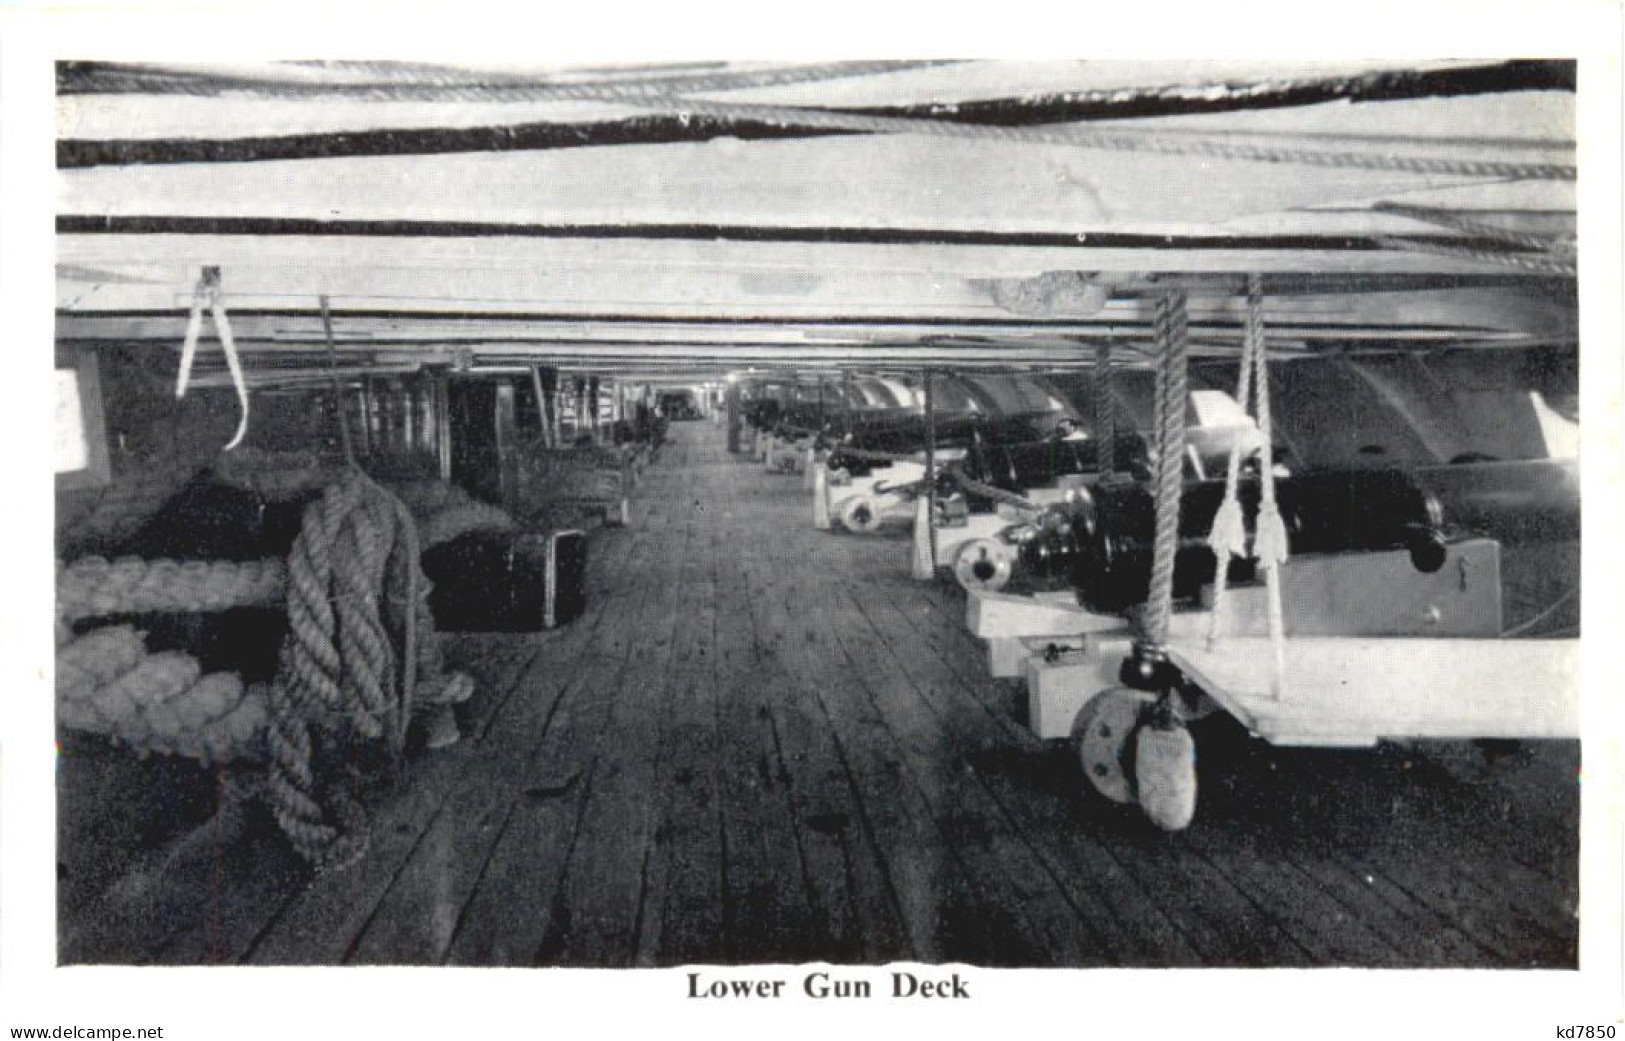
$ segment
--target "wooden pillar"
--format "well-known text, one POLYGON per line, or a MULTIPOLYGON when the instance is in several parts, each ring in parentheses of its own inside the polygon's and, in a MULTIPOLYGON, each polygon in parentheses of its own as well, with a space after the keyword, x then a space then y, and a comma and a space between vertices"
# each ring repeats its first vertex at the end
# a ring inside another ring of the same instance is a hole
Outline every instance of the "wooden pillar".
POLYGON ((533 390, 536 400, 542 443, 544 447, 550 447, 552 442, 546 393, 540 367, 538 363, 531 363, 530 370, 533 390))
POLYGON ((588 428, 595 444, 600 443, 601 384, 597 375, 588 378, 588 395, 589 409, 588 428))
POLYGON ((737 454, 741 449, 742 419, 740 407, 740 391, 737 383, 727 384, 726 397, 727 449, 732 454, 737 454))
POLYGON ((392 448, 392 421, 391 412, 392 404, 389 383, 381 378, 372 382, 372 396, 377 415, 374 448, 376 454, 387 454, 392 448))
POLYGON ((927 368, 923 374, 923 403, 925 423, 925 472, 926 492, 921 501, 927 538, 923 547, 925 560, 916 563, 915 574, 917 578, 929 578, 933 576, 937 550, 937 540, 935 524, 936 487, 936 469, 935 462, 936 446, 932 372, 927 368))
POLYGON ((436 371, 434 379, 435 425, 435 445, 438 461, 440 479, 450 482, 452 475, 452 449, 451 420, 449 406, 449 377, 444 370, 436 371))
POLYGON ((498 458, 498 475, 502 505, 511 512, 516 509, 518 488, 518 437, 515 402, 515 388, 511 381, 505 379, 497 384, 494 405, 495 436, 498 458))
POLYGON ((415 386, 409 377, 403 376, 400 381, 401 393, 401 407, 402 431, 401 446, 403 455, 410 455, 415 446, 417 423, 417 394, 415 386))
POLYGON ((418 431, 417 451, 424 455, 432 455, 436 449, 435 426, 435 399, 433 379, 428 373, 420 371, 417 377, 419 414, 417 427, 418 431))
POLYGON ((389 380, 381 378, 373 383, 373 396, 378 412, 378 424, 376 446, 376 452, 380 455, 388 455, 395 450, 394 388, 389 380))
POLYGON ((548 412, 551 429, 550 445, 556 449, 562 445, 562 410, 560 396, 559 376, 556 369, 549 369, 543 372, 543 381, 548 399, 548 412))
POLYGON ((358 436, 356 448, 362 456, 371 454, 374 437, 374 417, 370 378, 362 376, 356 398, 360 422, 355 425, 358 436))

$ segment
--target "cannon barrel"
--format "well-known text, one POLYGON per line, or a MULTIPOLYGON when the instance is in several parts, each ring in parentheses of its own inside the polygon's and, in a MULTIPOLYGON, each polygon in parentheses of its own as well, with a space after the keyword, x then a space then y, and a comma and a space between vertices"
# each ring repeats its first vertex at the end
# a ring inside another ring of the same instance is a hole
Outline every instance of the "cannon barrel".
MULTIPOLYGON (((1058 413, 1044 412, 991 417, 977 414, 962 414, 940 417, 935 421, 934 442, 938 449, 968 449, 978 445, 1041 441, 1047 434, 1058 413)), ((841 454, 841 447, 892 453, 912 453, 924 451, 926 424, 922 415, 911 413, 853 427, 852 436, 833 448, 831 467, 844 467, 856 476, 868 472, 874 463, 841 454)))
MULTIPOLYGON (((962 473, 973 480, 1018 493, 1028 489, 1050 486, 1063 476, 1093 474, 1100 471, 1100 444, 1093 440, 1068 440, 1050 438, 1041 441, 985 442, 971 446, 959 466, 962 473)), ((1113 469, 1143 478, 1149 477, 1149 456, 1144 438, 1136 432, 1120 432, 1114 438, 1113 469)))
MULTIPOLYGON (((1579 536, 1578 470, 1574 462, 1542 460, 1428 467, 1415 470, 1357 469, 1308 472, 1276 481, 1277 501, 1293 554, 1408 551, 1417 569, 1428 572, 1442 566, 1449 540, 1470 536, 1491 537, 1507 544, 1572 541, 1579 536)), ((1089 607, 1118 612, 1147 599, 1156 513, 1152 491, 1142 483, 1080 489, 1075 500, 1053 508, 1020 538, 1021 565, 1037 576, 1068 579, 1089 607)), ((1174 585, 1175 597, 1194 597, 1215 575, 1215 561, 1205 542, 1224 494, 1223 481, 1187 484, 1182 496, 1174 585)), ((1260 482, 1250 478, 1239 485, 1239 496, 1250 533, 1260 498, 1260 482)), ((1234 561, 1229 574, 1234 581, 1250 577, 1250 566, 1234 561)))

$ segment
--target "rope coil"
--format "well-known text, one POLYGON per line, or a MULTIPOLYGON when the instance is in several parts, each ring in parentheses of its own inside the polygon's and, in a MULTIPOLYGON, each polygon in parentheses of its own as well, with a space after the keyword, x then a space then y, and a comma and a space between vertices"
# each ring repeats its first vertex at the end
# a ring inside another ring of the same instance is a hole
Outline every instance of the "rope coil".
POLYGON ((209 764, 262 756, 265 714, 262 689, 245 690, 242 681, 232 673, 203 674, 198 660, 178 650, 148 654, 143 636, 129 625, 97 629, 66 644, 58 652, 56 684, 59 723, 70 730, 99 735, 131 748, 143 756, 154 753, 182 755, 209 764))
POLYGON ((411 514, 399 500, 356 470, 338 480, 306 512, 303 528, 289 558, 289 632, 269 695, 270 799, 273 813, 300 853, 320 868, 343 866, 366 850, 364 823, 342 793, 324 789, 314 764, 319 751, 362 740, 379 741, 396 762, 404 750, 405 730, 415 703, 420 669, 426 686, 438 693, 443 684, 437 643, 422 637, 428 583, 419 571, 419 542, 411 514))
POLYGON ((278 607, 283 603, 287 569, 280 559, 239 562, 178 561, 163 559, 152 561, 124 557, 114 563, 95 556, 80 559, 70 566, 57 565, 57 608, 60 618, 70 622, 83 618, 117 614, 210 612, 242 608, 278 607))
POLYGON ((64 553, 117 546, 141 529, 174 494, 194 479, 201 467, 184 466, 176 468, 153 468, 122 475, 101 489, 58 495, 57 541, 59 551, 64 553))

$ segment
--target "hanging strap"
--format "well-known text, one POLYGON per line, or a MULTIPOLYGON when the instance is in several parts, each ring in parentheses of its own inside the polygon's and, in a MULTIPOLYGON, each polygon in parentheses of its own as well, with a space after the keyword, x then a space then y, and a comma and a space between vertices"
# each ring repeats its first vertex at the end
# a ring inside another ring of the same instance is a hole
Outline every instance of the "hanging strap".
MULTIPOLYGON (((1224 496, 1215 514, 1207 541, 1215 559, 1215 586, 1207 644, 1211 650, 1216 644, 1223 625, 1222 621, 1228 588, 1228 565, 1232 558, 1246 559, 1248 555, 1247 535, 1244 516, 1239 499, 1239 476, 1244 457, 1252 449, 1239 438, 1232 445, 1229 453, 1224 496)), ((1237 389, 1235 399, 1241 409, 1247 413, 1252 396, 1257 345, 1251 333, 1251 316, 1249 312, 1247 327, 1240 358, 1237 389)))
POLYGON ((1260 437, 1260 502, 1250 554, 1238 492, 1240 465, 1250 448, 1238 439, 1229 456, 1224 498, 1217 512, 1207 541, 1216 558, 1215 591, 1208 638, 1209 649, 1215 646, 1221 631, 1229 560, 1254 556, 1265 581, 1268 621, 1274 667, 1273 693, 1278 699, 1285 689, 1284 624, 1278 568, 1289 559, 1289 543, 1276 498, 1273 458, 1273 433, 1268 390, 1267 347, 1263 318, 1262 277, 1255 273, 1248 275, 1245 335, 1238 381, 1237 402, 1245 411, 1253 398, 1260 437))
POLYGON ((196 288, 184 337, 176 387, 176 399, 184 398, 189 385, 191 372, 202 328, 203 316, 206 308, 212 318, 240 404, 240 420, 234 436, 223 448, 227 451, 237 448, 245 436, 249 417, 249 396, 231 328, 220 293, 220 271, 218 267, 205 267, 196 288))
POLYGON ((1290 553, 1286 530, 1277 506, 1273 458, 1273 434, 1268 385, 1261 276, 1253 272, 1248 279, 1248 336, 1256 343, 1255 382, 1259 428, 1262 436, 1260 451, 1260 473, 1261 496, 1253 549, 1265 578, 1269 629, 1274 669, 1273 693, 1279 699, 1285 692, 1284 625, 1279 568, 1288 560, 1290 553))

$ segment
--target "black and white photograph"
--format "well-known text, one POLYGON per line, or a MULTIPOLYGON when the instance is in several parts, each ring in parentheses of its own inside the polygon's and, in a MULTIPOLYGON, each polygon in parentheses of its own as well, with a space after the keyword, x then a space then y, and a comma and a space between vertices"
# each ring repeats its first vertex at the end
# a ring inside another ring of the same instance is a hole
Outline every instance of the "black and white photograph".
MULTIPOLYGON (((1587 211, 1586 61, 1554 52, 1324 57, 1050 57, 623 55, 616 60, 327 56, 319 41, 269 57, 71 49, 58 39, 50 64, 48 193, 35 199, 54 298, 24 301, 53 340, 54 382, 24 390, 55 423, 32 443, 54 462, 52 648, 39 673, 52 765, 27 794, 51 851, 45 975, 159 986, 187 967, 437 990, 440 980, 503 980, 543 999, 564 970, 592 969, 603 994, 624 980, 660 1022, 748 1004, 794 1018, 833 1004, 992 1010, 1000 980, 1048 981, 1101 1001, 1121 969, 1180 993, 1197 970, 1367 970, 1313 980, 1409 976, 1577 987, 1618 933, 1618 856, 1618 737, 1600 739, 1587 650, 1610 642, 1616 591, 1595 579, 1610 531, 1592 476, 1618 474, 1618 410, 1593 416, 1595 366, 1587 269, 1587 211), (1583 911, 1613 908, 1611 942, 1583 911)), ((1576 1000, 1569 1020, 1542 1005, 1530 1031, 1616 1028, 1576 1000)), ((43 589, 26 615, 43 635, 43 589)))

